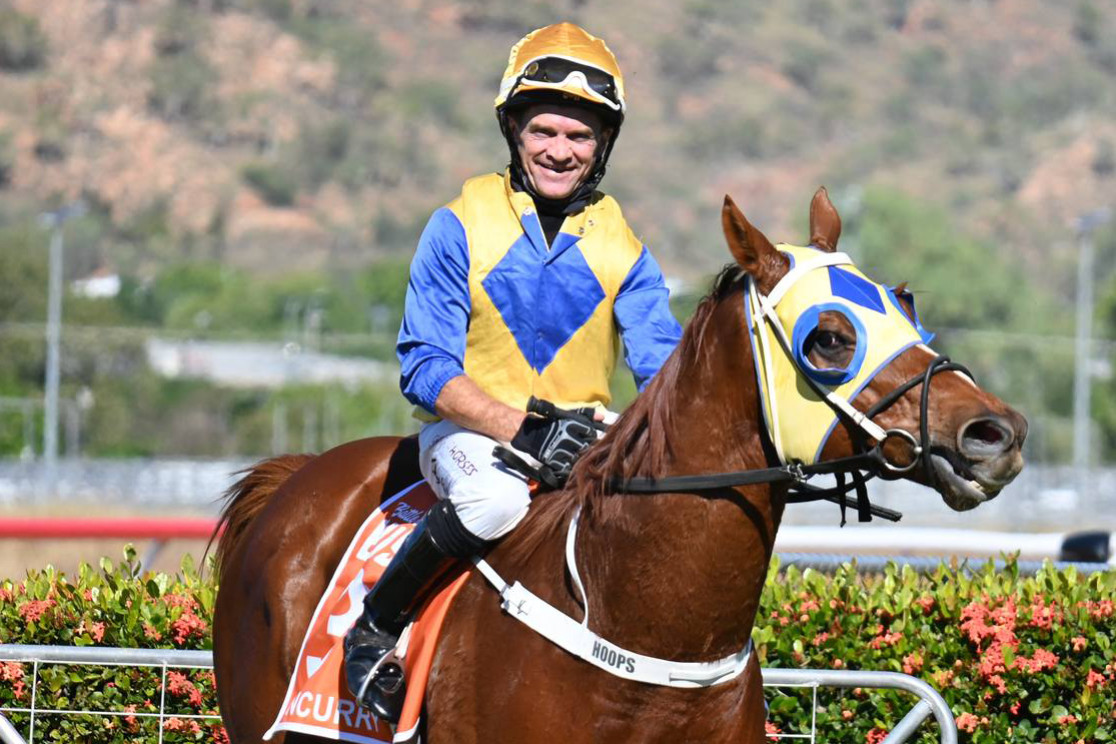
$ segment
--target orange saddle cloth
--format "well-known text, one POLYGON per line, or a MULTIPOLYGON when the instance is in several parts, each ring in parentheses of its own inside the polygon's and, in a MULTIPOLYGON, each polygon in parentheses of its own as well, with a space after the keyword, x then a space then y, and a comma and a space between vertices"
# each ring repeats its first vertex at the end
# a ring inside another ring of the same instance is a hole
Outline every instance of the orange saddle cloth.
POLYGON ((385 744, 417 742, 426 686, 440 628, 452 600, 470 573, 465 571, 441 587, 418 612, 403 641, 401 650, 408 685, 401 720, 394 730, 357 704, 347 689, 343 669, 343 638, 360 614, 363 599, 422 516, 438 501, 425 481, 419 481, 388 500, 365 521, 347 549, 313 615, 280 713, 264 737, 266 741, 282 730, 303 733, 338 741, 385 744))

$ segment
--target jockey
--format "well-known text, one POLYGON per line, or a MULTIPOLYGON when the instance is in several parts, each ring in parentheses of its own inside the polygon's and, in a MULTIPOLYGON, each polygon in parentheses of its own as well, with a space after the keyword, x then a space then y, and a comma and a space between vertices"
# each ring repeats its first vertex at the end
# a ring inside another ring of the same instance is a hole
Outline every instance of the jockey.
POLYGON ((496 101, 496 114, 512 155, 507 171, 470 178, 457 198, 432 214, 413 259, 397 351, 402 367, 401 388, 425 423, 419 434, 420 469, 440 500, 409 536, 364 601, 363 613, 344 641, 347 683, 359 702, 386 720, 397 720, 403 697, 402 672, 389 655, 412 615, 421 592, 458 559, 471 557, 513 529, 526 515, 530 500, 528 481, 495 458, 493 448, 500 442, 531 458, 563 482, 579 452, 597 437, 584 411, 603 421, 610 398, 609 382, 622 336, 626 361, 642 391, 674 349, 682 331, 668 308, 668 292, 656 261, 628 227, 615 200, 597 190, 625 114, 624 84, 616 59, 604 42, 571 23, 560 23, 531 32, 512 48, 496 101), (550 400, 561 409, 583 409, 581 416, 562 410, 542 416, 525 413, 532 396, 550 400))

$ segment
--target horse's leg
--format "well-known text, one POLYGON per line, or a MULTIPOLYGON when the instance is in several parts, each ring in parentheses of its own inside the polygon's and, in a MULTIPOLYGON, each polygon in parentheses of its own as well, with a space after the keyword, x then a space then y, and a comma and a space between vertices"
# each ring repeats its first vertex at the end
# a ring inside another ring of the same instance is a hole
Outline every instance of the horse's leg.
POLYGON ((228 620, 215 626, 214 654, 223 660, 220 686, 222 711, 236 710, 234 715, 225 714, 229 724, 229 735, 233 744, 256 744, 275 719, 285 694, 298 650, 315 605, 329 579, 304 575, 313 558, 312 551, 284 540, 272 541, 262 528, 245 542, 245 549, 225 576, 216 617, 228 620), (224 695, 225 690, 235 691, 235 695, 224 695))
POLYGON ((290 477, 253 520, 223 568, 214 629, 214 650, 220 702, 232 744, 257 744, 278 713, 310 618, 351 538, 372 508, 382 500, 386 490, 393 492, 413 481, 414 471, 398 466, 401 441, 392 437, 351 443, 322 454, 290 477))
POLYGON ((218 687, 221 707, 232 744, 257 744, 266 730, 274 721, 286 691, 290 668, 294 662, 285 651, 293 642, 297 653, 299 639, 292 640, 296 628, 308 625, 312 605, 305 607, 283 600, 284 585, 291 573, 281 552, 263 549, 258 529, 232 557, 225 570, 215 618, 214 637, 215 663, 221 672, 218 687))

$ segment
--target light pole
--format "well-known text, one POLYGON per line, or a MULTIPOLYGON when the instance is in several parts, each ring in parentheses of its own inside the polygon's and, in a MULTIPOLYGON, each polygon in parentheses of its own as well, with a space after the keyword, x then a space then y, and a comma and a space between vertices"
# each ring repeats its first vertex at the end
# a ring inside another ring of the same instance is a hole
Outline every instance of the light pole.
POLYGON ((78 201, 51 212, 41 215, 41 223, 52 230, 49 254, 48 312, 46 331, 47 357, 45 381, 44 426, 43 453, 45 461, 52 470, 58 460, 58 433, 60 366, 60 341, 63 286, 63 239, 64 225, 67 220, 85 213, 84 203, 78 201))
POLYGON ((1077 285, 1075 355, 1073 441, 1073 462, 1078 495, 1084 495, 1087 473, 1090 461, 1090 446, 1091 347, 1093 308, 1093 287, 1094 257, 1093 234, 1097 228, 1108 222, 1112 211, 1106 208, 1092 211, 1079 217, 1076 221, 1079 255, 1077 285))

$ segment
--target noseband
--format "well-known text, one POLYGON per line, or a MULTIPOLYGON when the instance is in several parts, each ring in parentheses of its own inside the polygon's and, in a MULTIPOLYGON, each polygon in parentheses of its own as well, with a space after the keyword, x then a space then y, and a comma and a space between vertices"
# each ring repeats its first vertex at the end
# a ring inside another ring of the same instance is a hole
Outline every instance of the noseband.
MULTIPOLYGON (((873 515, 897 522, 902 516, 899 512, 870 504, 865 483, 876 476, 884 480, 894 480, 921 468, 928 484, 933 486, 937 479, 931 463, 931 455, 942 455, 956 468, 964 468, 951 451, 932 447, 929 429, 929 394, 932 376, 945 371, 957 371, 973 379, 968 369, 944 356, 933 357, 923 372, 902 383, 864 412, 857 410, 848 400, 825 389, 802 369, 791 350, 791 345, 770 304, 757 293, 759 309, 771 325, 776 340, 794 364, 799 377, 849 426, 857 454, 810 464, 792 462, 778 467, 687 476, 612 478, 609 489, 617 493, 701 492, 738 486, 779 483, 789 483, 787 501, 791 503, 825 500, 837 503, 841 509, 841 525, 845 524, 845 514, 847 506, 856 506, 860 521, 869 521, 873 515), (921 384, 919 438, 902 428, 884 429, 872 419, 893 405, 912 389, 921 384), (909 446, 910 460, 904 464, 889 460, 882 448, 892 439, 900 439, 909 446), (807 481, 817 475, 834 475, 837 485, 827 489, 811 485, 807 481), (847 495, 856 492, 855 501, 847 495), (867 439, 876 440, 870 447, 867 439)), ((753 280, 748 277, 749 289, 754 292, 753 280)))

